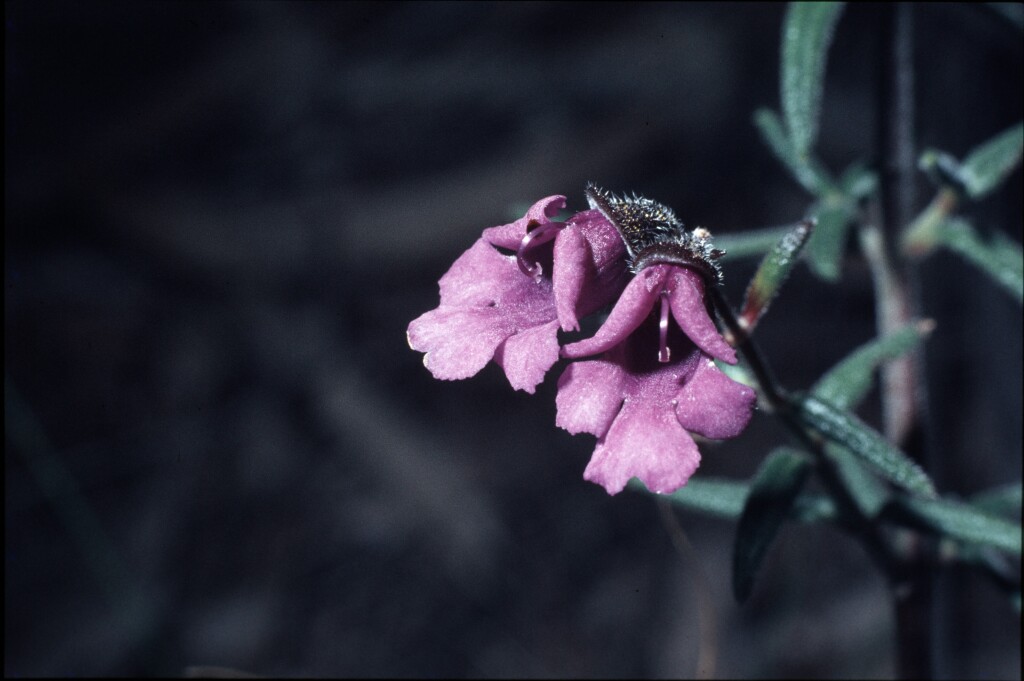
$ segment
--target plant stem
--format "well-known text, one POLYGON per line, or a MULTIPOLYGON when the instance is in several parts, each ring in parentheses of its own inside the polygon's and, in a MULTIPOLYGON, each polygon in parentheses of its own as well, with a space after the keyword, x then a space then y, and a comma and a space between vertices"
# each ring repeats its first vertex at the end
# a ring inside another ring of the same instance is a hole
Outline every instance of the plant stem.
MULTIPOLYGON (((916 282, 909 271, 892 265, 892 255, 900 229, 906 228, 912 220, 916 201, 915 180, 914 120, 915 116, 912 5, 900 3, 883 7, 881 25, 879 127, 881 163, 882 229, 865 225, 860 231, 860 241, 875 281, 879 334, 885 334, 907 323, 916 316, 916 282)), ((927 557, 929 546, 918 537, 912 537, 902 548, 900 569, 891 575, 897 631, 898 673, 900 678, 931 678, 933 674, 932 658, 933 578, 927 557)), ((927 470, 922 423, 925 389, 919 351, 890 363, 882 369, 882 389, 886 435, 927 470)))
POLYGON ((807 430, 797 417, 793 398, 776 382, 770 369, 748 332, 740 323, 718 287, 708 287, 718 313, 734 341, 737 348, 744 356, 770 409, 791 432, 802 446, 814 456, 819 477, 835 503, 843 521, 842 525, 861 538, 869 555, 892 582, 898 581, 902 570, 899 556, 880 529, 874 522, 865 516, 843 483, 834 463, 827 455, 821 438, 807 430))

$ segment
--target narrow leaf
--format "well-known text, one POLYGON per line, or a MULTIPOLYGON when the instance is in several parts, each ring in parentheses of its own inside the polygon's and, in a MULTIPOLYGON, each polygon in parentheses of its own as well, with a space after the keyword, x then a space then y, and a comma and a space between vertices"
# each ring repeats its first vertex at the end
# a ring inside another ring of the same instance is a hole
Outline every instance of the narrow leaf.
POLYGON ((868 197, 874 193, 878 186, 878 178, 876 174, 865 167, 860 163, 854 163, 844 172, 839 182, 841 192, 855 201, 868 197))
POLYGON ((810 494, 805 492, 800 494, 794 502, 790 515, 792 519, 805 523, 811 523, 821 521, 839 521, 839 514, 834 501, 826 496, 817 494, 810 494))
POLYGON ((1022 508, 1022 489, 1021 482, 1004 485, 975 495, 970 500, 971 505, 985 513, 1015 517, 1020 517, 1022 508))
POLYGON ((805 219, 783 237, 763 260, 747 288, 739 321, 747 332, 751 332, 766 311, 797 263, 799 255, 814 227, 813 221, 805 219))
POLYGON ((818 131, 827 55, 836 23, 842 11, 843 3, 825 2, 806 3, 794 2, 789 4, 784 23, 782 38, 781 71, 781 100, 787 128, 796 154, 800 157, 806 157, 815 144, 818 131))
POLYGON ((757 571, 767 550, 782 524, 790 513, 794 503, 810 471, 811 465, 807 457, 797 451, 786 448, 779 448, 772 452, 765 460, 754 479, 738 524, 733 556, 733 591, 737 600, 742 603, 749 597, 757 571))
POLYGON ((817 227, 807 247, 807 261, 812 271, 821 278, 831 282, 836 282, 840 278, 842 260, 844 253, 851 216, 848 209, 842 205, 828 204, 832 203, 824 200, 817 204, 813 211, 817 220, 817 227))
POLYGON ((1001 235, 986 244, 969 222, 961 218, 948 218, 937 227, 936 238, 938 243, 963 256, 1016 298, 1019 303, 1024 303, 1024 258, 1020 245, 1001 235))
POLYGON ((959 540, 990 545, 1005 550, 1020 554, 1021 550, 1021 525, 979 511, 966 504, 948 499, 932 499, 901 497, 897 498, 887 511, 893 515, 897 521, 908 521, 912 524, 923 526, 933 531, 959 540))
POLYGON ((811 159, 798 155, 777 114, 772 110, 761 108, 754 113, 754 122, 765 142, 775 155, 790 171, 798 183, 810 193, 816 196, 825 194, 832 187, 833 183, 827 172, 811 159))
POLYGON ((840 409, 851 409, 857 406, 870 389, 875 370, 884 363, 902 355, 931 333, 935 325, 932 320, 923 320, 904 327, 890 334, 862 345, 837 364, 818 380, 811 391, 814 396, 840 409))
MULTIPOLYGON (((750 489, 749 483, 721 478, 702 477, 692 479, 682 488, 667 496, 672 503, 684 508, 727 519, 736 519, 741 515, 750 489)), ((837 519, 838 513, 832 500, 819 494, 801 493, 792 506, 791 519, 807 523, 837 519)), ((628 486, 632 490, 650 495, 654 494, 637 480, 631 480, 628 486)))
POLYGON ((699 477, 690 479, 685 486, 668 496, 669 500, 678 505, 717 516, 737 519, 742 511, 749 491, 749 484, 720 478, 699 477))
POLYGON ((1024 150, 1024 123, 1019 123, 971 151, 960 165, 960 177, 969 196, 975 199, 981 198, 995 189, 1020 161, 1024 150))
POLYGON ((845 447, 887 479, 905 489, 929 497, 935 497, 934 485, 922 469, 905 454, 889 442, 880 434, 849 411, 839 409, 813 396, 807 396, 798 403, 798 416, 801 421, 827 439, 845 447))
POLYGON ((836 464, 837 471, 847 489, 861 513, 868 518, 874 518, 880 513, 889 500, 891 495, 888 489, 864 467, 860 459, 844 447, 829 442, 825 448, 825 452, 836 464))

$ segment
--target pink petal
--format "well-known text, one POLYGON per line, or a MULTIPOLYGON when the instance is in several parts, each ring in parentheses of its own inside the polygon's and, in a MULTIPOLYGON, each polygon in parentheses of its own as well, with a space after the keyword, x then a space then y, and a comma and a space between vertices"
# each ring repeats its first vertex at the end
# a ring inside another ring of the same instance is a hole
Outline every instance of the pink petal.
POLYGON ((594 264, 599 273, 610 268, 625 272, 625 265, 626 247, 616 228, 597 210, 589 210, 575 214, 568 223, 582 233, 591 249, 594 264))
POLYGON ((553 195, 540 200, 533 204, 524 217, 505 225, 485 229, 482 234, 482 238, 495 246, 517 251, 527 231, 527 226, 531 221, 538 225, 550 223, 566 205, 566 197, 558 195, 553 195))
POLYGON ((606 351, 622 342, 645 320, 662 289, 662 285, 668 273, 668 268, 664 266, 654 266, 645 269, 636 275, 627 285, 605 322, 592 338, 567 345, 562 348, 562 356, 570 358, 578 358, 606 351))
POLYGON ((744 430, 751 417, 756 398, 755 390, 730 379, 721 372, 709 357, 703 356, 696 370, 676 398, 676 415, 680 424, 689 431, 714 439, 722 439, 734 437, 744 430))
POLYGON ((725 342, 710 317, 705 306, 704 295, 704 282, 699 274, 687 268, 672 266, 670 304, 673 315, 682 330, 705 353, 733 365, 737 361, 734 349, 725 342))
POLYGON ((558 383, 556 425, 573 434, 585 432, 601 437, 607 433, 623 402, 625 372, 617 363, 601 360, 571 363, 560 376, 558 383))
POLYGON ((441 307, 424 314, 409 324, 407 333, 408 343, 413 350, 426 353, 423 360, 425 366, 437 379, 452 380, 468 378, 479 372, 492 357, 497 346, 510 334, 497 309, 487 307, 467 308, 441 307))
POLYGON ((571 226, 561 231, 555 239, 552 278, 558 318, 562 329, 567 331, 578 330, 579 326, 576 311, 577 304, 581 297, 585 281, 594 277, 596 273, 592 263, 590 250, 582 232, 571 226))
POLYGON ((439 281, 439 286, 442 306, 471 306, 492 304, 507 290, 521 284, 524 278, 519 270, 514 257, 502 255, 484 240, 479 239, 457 259, 439 281))
POLYGON ((537 385, 542 382, 546 373, 558 359, 559 349, 557 338, 558 321, 554 320, 548 323, 523 330, 508 338, 494 353, 495 362, 503 368, 508 379, 513 388, 533 394, 537 385))
POLYGON ((652 409, 652 405, 627 401, 612 425, 608 435, 599 442, 583 478, 601 485, 612 495, 621 491, 631 477, 638 477, 652 492, 669 493, 684 485, 699 465, 700 453, 692 438, 679 424, 670 408, 652 409))

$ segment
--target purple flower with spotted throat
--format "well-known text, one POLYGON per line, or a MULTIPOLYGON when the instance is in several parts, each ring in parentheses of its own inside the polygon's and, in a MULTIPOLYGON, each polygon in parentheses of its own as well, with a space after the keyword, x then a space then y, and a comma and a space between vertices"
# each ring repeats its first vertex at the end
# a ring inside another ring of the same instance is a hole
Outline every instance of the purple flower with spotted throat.
POLYGON ((464 378, 476 374, 491 358, 503 368, 512 386, 532 393, 559 356, 572 361, 558 380, 556 424, 574 434, 588 432, 599 438, 584 477, 616 495, 631 478, 636 476, 653 492, 669 493, 684 485, 699 465, 700 455, 691 433, 718 440, 737 436, 748 424, 756 397, 753 390, 724 376, 713 360, 736 363, 735 353, 719 333, 711 317, 705 294, 706 285, 717 285, 722 273, 716 261, 723 253, 713 247, 707 229, 687 231, 669 208, 643 197, 620 198, 589 184, 586 193, 591 209, 574 215, 565 224, 551 220, 566 201, 559 195, 539 201, 517 222, 487 230, 440 280, 441 305, 409 324, 409 346, 426 353, 424 363, 438 379, 464 378), (578 330, 580 318, 615 302, 595 336, 559 347, 556 332, 578 330))

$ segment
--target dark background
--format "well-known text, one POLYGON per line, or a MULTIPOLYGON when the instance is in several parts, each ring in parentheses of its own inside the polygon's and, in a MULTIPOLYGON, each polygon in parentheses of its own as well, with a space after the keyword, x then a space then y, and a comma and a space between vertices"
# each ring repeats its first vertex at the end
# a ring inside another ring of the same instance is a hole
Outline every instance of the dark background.
MULTIPOLYGON (((5 675, 183 674, 190 666, 217 665, 265 675, 426 676, 892 676, 893 622, 886 585, 855 542, 832 528, 787 526, 768 557, 751 601, 740 608, 729 595, 732 523, 686 512, 679 517, 698 558, 677 555, 652 498, 627 491, 613 498, 581 477, 594 441, 554 427, 555 370, 534 396, 513 392, 494 365, 467 382, 435 382, 405 342, 406 324, 437 304, 436 280, 485 227, 509 222, 543 195, 564 194, 578 211, 586 181, 663 200, 689 223, 724 233, 794 221, 810 202, 760 142, 750 118, 756 106, 778 107, 778 41, 784 5, 558 4, 5 3, 5 675), (696 670, 698 589, 715 605, 717 667, 696 670)), ((1021 478, 1021 311, 1008 295, 954 257, 940 253, 921 267, 924 311, 939 323, 928 350, 933 470, 943 492, 965 495, 1021 478)), ((1022 118, 1021 24, 990 7, 915 6, 919 149, 933 145, 959 155, 1022 118)), ((841 285, 825 285, 800 269, 760 328, 761 343, 783 384, 800 389, 874 332, 871 281, 854 248, 841 285)), ((832 169, 875 158, 879 7, 857 4, 840 21, 828 71, 820 154, 832 169)), ((1020 678, 1020 619, 994 585, 955 570, 942 581, 936 645, 941 676, 1020 678)), ((783 433, 761 414, 738 440, 705 448, 700 475, 749 476, 783 433)), ((1019 169, 995 195, 968 210, 977 227, 1020 237, 1022 181, 1019 169)), ((754 264, 726 263, 727 293, 737 302, 754 264)), ((861 412, 878 424, 877 396, 861 412)))

